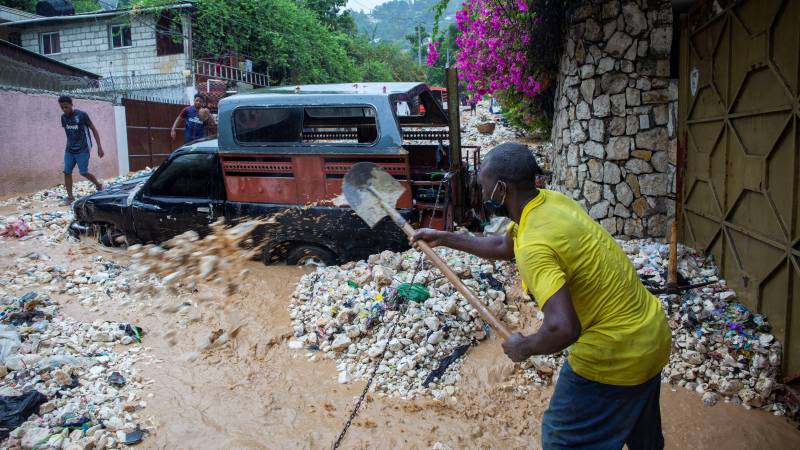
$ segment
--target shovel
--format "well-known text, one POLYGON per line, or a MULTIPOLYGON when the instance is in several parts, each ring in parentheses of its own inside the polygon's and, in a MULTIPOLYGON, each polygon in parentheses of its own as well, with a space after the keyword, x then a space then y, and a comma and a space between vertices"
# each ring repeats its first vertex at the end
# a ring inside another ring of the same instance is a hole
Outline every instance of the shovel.
MULTIPOLYGON (((360 217, 372 228, 382 219, 388 215, 398 227, 402 229, 408 237, 413 236, 415 230, 395 209, 396 202, 405 192, 404 187, 390 175, 373 163, 362 162, 353 165, 344 178, 343 193, 349 204, 360 217)), ((511 334, 507 327, 484 306, 452 270, 425 241, 417 241, 418 247, 445 276, 479 314, 505 341, 511 334)))

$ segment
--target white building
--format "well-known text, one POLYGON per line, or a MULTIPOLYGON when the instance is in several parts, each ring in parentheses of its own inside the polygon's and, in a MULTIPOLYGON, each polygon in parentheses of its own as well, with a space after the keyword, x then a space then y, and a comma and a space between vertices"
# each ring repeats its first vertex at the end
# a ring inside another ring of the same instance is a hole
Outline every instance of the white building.
MULTIPOLYGON (((189 3, 177 3, 172 5, 148 8, 107 10, 88 13, 47 17, 7 8, 0 10, 0 38, 25 49, 80 69, 99 75, 101 79, 85 83, 84 93, 109 93, 125 97, 183 103, 188 103, 196 91, 207 95, 211 104, 229 93, 269 85, 268 75, 252 71, 252 64, 232 56, 211 55, 207 60, 194 60, 191 34, 193 5, 189 3)), ((60 90, 74 90, 83 80, 69 80, 60 90)))
POLYGON ((185 101, 187 84, 191 86, 192 62, 192 50, 190 38, 192 4, 178 4, 165 7, 141 9, 135 12, 129 9, 102 11, 64 16, 23 18, 12 22, 0 23, 0 31, 9 41, 29 50, 70 65, 103 76, 101 89, 140 93, 144 95, 185 101))

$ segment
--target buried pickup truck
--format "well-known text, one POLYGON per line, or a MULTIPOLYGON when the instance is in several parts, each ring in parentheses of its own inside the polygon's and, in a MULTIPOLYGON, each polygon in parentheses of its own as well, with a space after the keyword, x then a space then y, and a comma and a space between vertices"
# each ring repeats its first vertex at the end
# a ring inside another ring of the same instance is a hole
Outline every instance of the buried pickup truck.
POLYGON ((416 83, 370 83, 366 84, 320 85, 272 88, 223 99, 219 105, 219 138, 187 144, 173 152, 150 176, 133 179, 74 202, 75 222, 69 226, 74 235, 96 234, 105 245, 162 242, 191 229, 205 235, 211 223, 223 219, 230 224, 253 218, 270 218, 258 226, 252 237, 263 245, 263 262, 283 260, 290 264, 333 264, 360 259, 386 249, 398 251, 408 248, 407 238, 387 218, 371 230, 349 207, 331 201, 341 194, 343 177, 353 164, 367 160, 380 166, 404 185, 406 192, 398 201, 397 210, 413 225, 452 230, 457 225, 473 228, 480 223, 480 205, 475 174, 480 162, 478 148, 472 146, 461 153, 457 107, 448 108, 449 117, 425 85, 416 83))

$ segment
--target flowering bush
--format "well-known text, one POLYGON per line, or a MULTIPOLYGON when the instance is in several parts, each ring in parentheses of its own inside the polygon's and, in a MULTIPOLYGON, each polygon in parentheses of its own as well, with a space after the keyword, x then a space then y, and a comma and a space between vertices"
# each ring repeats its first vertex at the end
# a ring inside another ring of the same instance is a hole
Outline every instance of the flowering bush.
MULTIPOLYGON (((547 97, 552 103, 552 95, 542 95, 543 91, 550 88, 550 74, 555 73, 560 47, 560 29, 563 13, 562 0, 465 0, 456 15, 456 21, 459 33, 456 39, 459 51, 456 57, 456 66, 459 70, 459 77, 466 82, 468 90, 481 96, 489 94, 495 95, 503 105, 509 119, 528 128, 546 127, 552 115, 552 105, 547 105, 547 97)), ((432 65, 438 58, 437 39, 429 47, 428 64, 432 65)), ((443 10, 442 4, 446 6, 448 0, 443 0, 436 12, 443 10)))
POLYGON ((465 0, 461 10, 456 13, 456 22, 460 34, 456 39, 459 49, 456 64, 469 90, 482 96, 511 88, 528 96, 534 96, 541 90, 541 85, 532 72, 527 53, 531 40, 531 27, 534 14, 529 10, 526 0, 465 0))

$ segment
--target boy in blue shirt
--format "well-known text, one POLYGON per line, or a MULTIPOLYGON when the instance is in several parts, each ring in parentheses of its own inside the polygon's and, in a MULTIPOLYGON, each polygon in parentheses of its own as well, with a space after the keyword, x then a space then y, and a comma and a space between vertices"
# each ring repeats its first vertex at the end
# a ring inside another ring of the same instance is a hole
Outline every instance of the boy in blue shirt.
POLYGON ((80 174, 93 183, 98 191, 102 190, 102 186, 95 176, 88 172, 88 165, 90 156, 91 142, 90 129, 94 136, 97 146, 98 157, 102 158, 104 155, 98 131, 86 113, 73 107, 72 99, 68 96, 60 96, 58 101, 62 111, 61 124, 65 131, 67 137, 64 159, 64 182, 67 193, 66 204, 70 204, 74 201, 72 171, 77 164, 80 174))
POLYGON ((184 143, 188 143, 206 136, 205 125, 203 121, 199 116, 199 112, 205 105, 205 98, 199 94, 195 94, 193 105, 184 108, 176 119, 171 130, 171 138, 174 140, 176 136, 176 129, 180 121, 183 120, 185 124, 184 139, 184 143))

